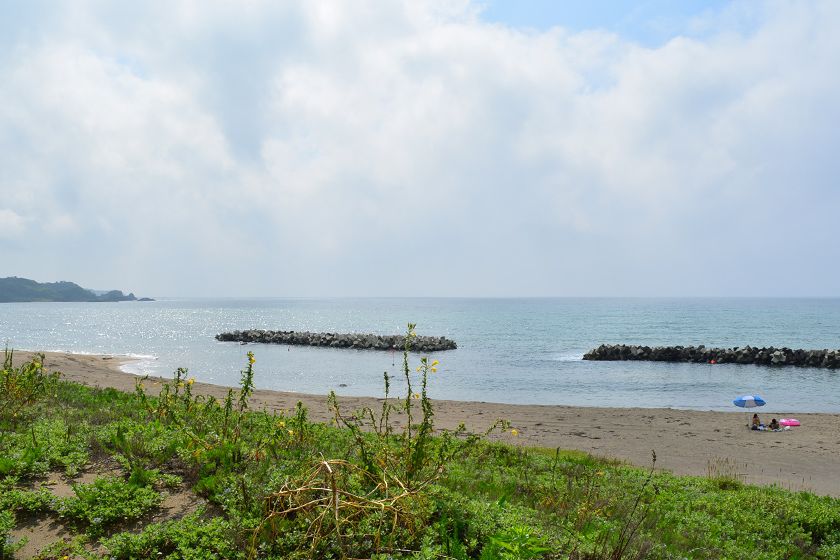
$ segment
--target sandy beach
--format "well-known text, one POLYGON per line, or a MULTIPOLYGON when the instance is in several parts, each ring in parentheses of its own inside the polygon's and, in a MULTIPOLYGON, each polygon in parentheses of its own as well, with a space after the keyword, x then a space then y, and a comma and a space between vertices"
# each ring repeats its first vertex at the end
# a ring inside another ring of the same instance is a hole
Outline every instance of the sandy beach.
MULTIPOLYGON (((823 495, 840 496, 840 414, 799 414, 792 410, 782 416, 799 418, 803 426, 782 432, 757 432, 746 429, 748 415, 744 412, 709 412, 662 409, 578 407, 505 404, 436 400, 436 425, 440 428, 453 428, 462 422, 472 431, 482 431, 499 418, 507 419, 519 432, 518 437, 507 433, 496 438, 522 445, 580 450, 594 455, 622 460, 638 466, 649 466, 652 449, 657 453, 657 468, 687 475, 707 475, 710 466, 729 475, 735 472, 747 483, 780 486, 797 491, 804 490, 823 495)), ((88 385, 133 391, 138 377, 119 370, 132 357, 46 353, 46 364, 49 369, 63 372, 64 379, 88 385)), ((258 389, 254 393, 251 404, 258 409, 289 411, 299 400, 308 407, 312 420, 321 421, 330 419, 324 395, 311 395, 258 389)), ((380 401, 374 398, 343 397, 339 394, 343 410, 349 411, 366 406, 376 406, 380 401)), ((221 397, 227 393, 227 387, 195 382, 193 392, 221 397)), ((146 383, 148 393, 157 394, 160 378, 151 378, 146 383)), ((16 363, 28 358, 32 353, 16 352, 16 363)), ((762 414, 763 421, 769 422, 771 416, 762 414)))

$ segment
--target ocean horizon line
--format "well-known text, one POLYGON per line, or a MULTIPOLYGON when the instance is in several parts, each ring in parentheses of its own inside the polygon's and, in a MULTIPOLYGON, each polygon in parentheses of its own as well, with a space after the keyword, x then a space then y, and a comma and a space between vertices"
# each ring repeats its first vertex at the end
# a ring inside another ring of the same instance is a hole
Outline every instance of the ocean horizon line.
MULTIPOLYGON (((794 300, 812 301, 825 300, 840 300, 840 295, 690 295, 658 296, 636 295, 632 296, 618 295, 604 296, 600 295, 584 296, 524 295, 486 296, 474 296, 452 295, 443 296, 429 295, 388 295, 384 296, 372 295, 314 295, 308 296, 288 295, 153 295, 154 301, 207 300, 253 301, 258 300, 296 300, 303 301, 336 300, 454 300, 467 301, 471 300, 504 301, 562 300, 579 301, 600 300, 619 301, 634 300, 653 301, 746 300, 767 300, 771 301, 794 300)), ((86 303, 84 302, 4 302, 8 303, 86 303)), ((96 303, 153 303, 151 302, 92 302, 96 303)))

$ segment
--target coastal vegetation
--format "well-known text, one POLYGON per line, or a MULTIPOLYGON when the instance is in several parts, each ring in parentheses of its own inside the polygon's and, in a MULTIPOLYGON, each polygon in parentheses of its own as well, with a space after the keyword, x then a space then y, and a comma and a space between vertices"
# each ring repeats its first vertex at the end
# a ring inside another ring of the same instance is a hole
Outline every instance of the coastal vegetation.
POLYGON ((193 393, 194 380, 186 369, 178 369, 170 382, 139 381, 134 394, 64 382, 58 373, 46 371, 41 357, 16 366, 7 350, 0 380, 0 559, 14 558, 39 527, 61 527, 52 542, 43 544, 38 559, 111 558, 235 559, 328 558, 499 560, 535 558, 612 559, 828 559, 840 557, 840 500, 771 487, 745 486, 735 469, 715 466, 706 477, 680 477, 655 470, 655 452, 649 469, 642 469, 576 452, 522 447, 489 439, 500 432, 514 442, 516 430, 500 418, 481 433, 436 430, 434 403, 426 396, 429 383, 441 382, 438 361, 425 358, 410 364, 414 328, 411 324, 404 339, 402 379, 383 378, 385 393, 380 407, 348 412, 335 394, 328 396, 335 416, 330 424, 311 422, 303 405, 284 411, 252 410, 250 402, 258 362, 249 352, 239 387, 220 400, 193 393))
MULTIPOLYGON (((21 302, 103 302, 138 301, 134 294, 130 293, 127 295, 118 290, 99 292, 83 288, 77 284, 65 281, 46 283, 40 283, 30 279, 13 277, 0 278, 0 303, 21 302)), ((149 301, 151 298, 141 298, 139 301, 149 301)))

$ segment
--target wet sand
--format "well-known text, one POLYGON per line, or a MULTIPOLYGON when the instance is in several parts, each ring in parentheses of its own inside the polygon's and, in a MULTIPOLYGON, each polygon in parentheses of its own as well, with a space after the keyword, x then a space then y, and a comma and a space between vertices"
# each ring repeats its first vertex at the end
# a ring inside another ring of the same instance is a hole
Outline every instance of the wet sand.
MULTIPOLYGON (((483 431, 497 419, 504 418, 520 433, 517 437, 507 433, 492 437, 516 444, 578 450, 598 456, 623 460, 642 467, 650 465, 651 451, 656 450, 658 468, 680 474, 706 476, 709 471, 740 475, 746 483, 766 485, 774 484, 796 491, 805 490, 822 495, 840 496, 840 414, 799 414, 793 411, 776 417, 796 417, 803 426, 782 432, 757 432, 747 429, 748 414, 744 412, 712 412, 665 409, 575 407, 563 406, 521 405, 435 400, 435 421, 438 428, 453 428, 462 422, 472 431, 483 431)), ((88 385, 133 391, 138 377, 121 371, 119 366, 133 360, 129 357, 47 353, 46 366, 64 374, 64 379, 88 385)), ((330 419, 325 396, 293 393, 257 389, 254 393, 251 406, 270 411, 290 411, 299 400, 309 408, 311 420, 322 421, 330 419)), ((377 406, 382 402, 376 398, 343 397, 339 394, 342 410, 350 411, 366 406, 377 406)), ((224 398, 228 387, 195 382, 194 393, 224 398)), ((145 384, 149 393, 156 395, 161 379, 150 377, 145 384)), ((30 353, 17 352, 15 363, 27 358, 30 353)), ((770 416, 763 413, 762 420, 769 422, 770 416)))

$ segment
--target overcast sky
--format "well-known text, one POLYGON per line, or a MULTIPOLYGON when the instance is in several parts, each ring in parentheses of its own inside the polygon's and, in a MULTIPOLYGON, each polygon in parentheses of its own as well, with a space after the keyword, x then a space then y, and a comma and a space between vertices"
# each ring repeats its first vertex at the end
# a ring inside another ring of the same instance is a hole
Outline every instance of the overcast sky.
POLYGON ((95 289, 115 288, 151 296, 519 296, 840 295, 840 1, 606 2, 400 0, 215 2, 205 0, 141 2, 4 0, 0 5, 0 272, 45 281, 70 280, 95 289))

